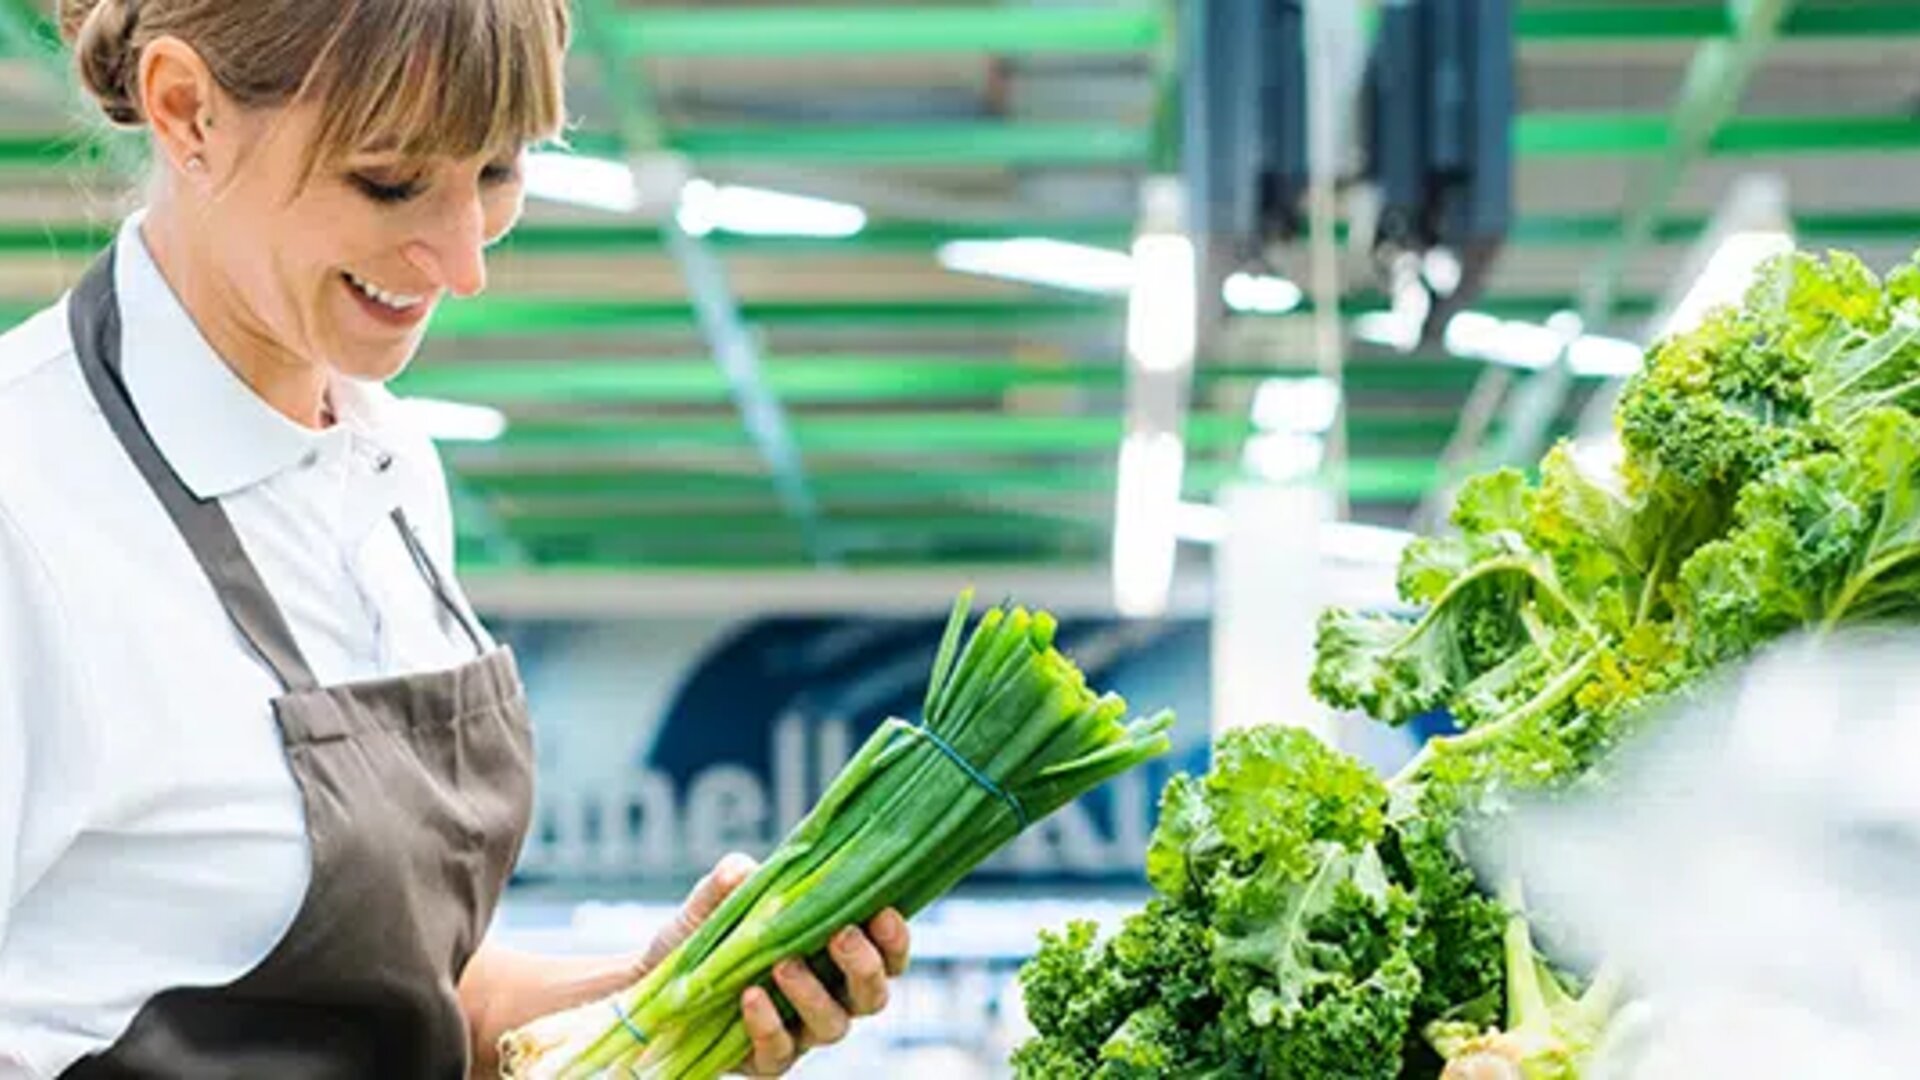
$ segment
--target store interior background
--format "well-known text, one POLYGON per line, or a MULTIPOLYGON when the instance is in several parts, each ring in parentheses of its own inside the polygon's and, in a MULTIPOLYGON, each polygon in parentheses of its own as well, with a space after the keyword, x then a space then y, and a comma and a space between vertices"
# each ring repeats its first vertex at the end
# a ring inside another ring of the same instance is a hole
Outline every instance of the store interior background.
MULTIPOLYGON (((1390 606, 1396 554, 1411 533, 1442 528, 1450 483, 1468 469, 1532 460, 1556 438, 1609 454, 1606 409, 1649 339, 1779 244, 1844 247, 1884 270, 1920 246, 1920 5, 1894 0, 1359 2, 1225 0, 834 5, 709 2, 683 7, 584 0, 572 69, 573 147, 532 161, 525 222, 492 256, 490 293, 443 309, 415 366, 394 385, 440 433, 460 523, 460 574, 477 606, 525 663, 540 736, 540 808, 498 929, 526 947, 590 951, 631 948, 721 852, 768 850, 876 722, 914 709, 945 612, 960 589, 1059 612, 1070 654, 1142 710, 1171 706, 1182 716, 1172 760, 1103 791, 1031 834, 917 923, 917 958, 890 1011, 801 1074, 998 1077, 1021 1024, 1012 977, 1042 928, 1119 914, 1146 895, 1140 861, 1159 786, 1174 768, 1204 768, 1208 733, 1246 722, 1304 723, 1391 769, 1424 732, 1378 733, 1327 714, 1304 691, 1314 612, 1326 603, 1390 606), (1501 19, 1512 67, 1508 99, 1460 109, 1466 144, 1496 123, 1505 159, 1462 150, 1473 196, 1499 202, 1500 228, 1395 245, 1365 98, 1382 77, 1430 78, 1384 43, 1402 6, 1441 18, 1501 19), (1271 196, 1318 171, 1278 150, 1324 132, 1332 149, 1327 216, 1271 196), (1313 47, 1287 54, 1278 25, 1298 10, 1313 47)), ((138 146, 84 121, 38 0, 0 0, 0 326, 18 322, 69 285, 137 199, 138 146)))

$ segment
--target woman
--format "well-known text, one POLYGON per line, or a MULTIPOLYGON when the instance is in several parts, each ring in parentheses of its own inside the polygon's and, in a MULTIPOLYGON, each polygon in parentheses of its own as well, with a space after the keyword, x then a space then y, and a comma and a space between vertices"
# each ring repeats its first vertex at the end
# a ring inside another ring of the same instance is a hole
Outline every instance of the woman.
MULTIPOLYGON (((530 739, 512 656, 494 646, 452 582, 449 501, 431 443, 405 426, 381 385, 409 362, 439 297, 482 292, 485 249, 521 212, 520 154, 561 127, 566 0, 61 0, 61 22, 86 85, 112 122, 149 131, 155 171, 150 200, 65 301, 0 339, 0 1076, 363 1078, 484 1076, 503 1030, 628 984, 695 926, 752 865, 727 859, 692 894, 677 924, 638 955, 594 960, 517 955, 481 940, 529 820, 530 739)), ((836 1041, 852 1016, 878 1010, 909 946, 904 921, 892 911, 837 938, 830 951, 847 977, 844 1004, 797 963, 774 975, 801 1019, 791 1032, 760 988, 740 1002, 755 1047, 743 1070, 779 1074, 805 1046, 836 1041)))

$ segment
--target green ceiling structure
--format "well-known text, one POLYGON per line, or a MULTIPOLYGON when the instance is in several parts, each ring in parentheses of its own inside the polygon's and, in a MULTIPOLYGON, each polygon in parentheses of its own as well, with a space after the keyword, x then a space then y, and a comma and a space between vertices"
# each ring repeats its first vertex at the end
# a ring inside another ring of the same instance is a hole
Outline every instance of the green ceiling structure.
MULTIPOLYGON (((787 239, 711 234, 694 248, 668 224, 614 216, 535 217, 497 250, 523 278, 577 259, 599 277, 560 296, 505 291, 440 311, 423 357, 395 386, 402 394, 496 405, 512 418, 500 441, 446 446, 468 568, 751 568, 819 565, 825 551, 843 565, 1084 564, 1105 560, 1124 392, 1122 300, 1038 290, 806 298, 803 289, 732 297, 727 260, 770 260, 803 279, 834 274, 838 259, 924 260, 950 240, 1039 236, 1121 251, 1132 241, 1132 221, 1062 210, 995 217, 878 216, 856 237, 787 239), (672 260, 686 272, 684 295, 632 288, 641 260, 672 260), (717 359, 720 340, 754 359, 749 383, 717 359)), ((715 171, 802 168, 884 184, 955 175, 1132 177, 1169 152, 1171 8, 1154 3, 657 6, 586 0, 579 49, 597 111, 568 139, 577 152, 615 158, 663 150, 715 171), (654 76, 728 58, 814 62, 829 85, 834 66, 891 58, 971 57, 985 86, 977 115, 885 109, 871 121, 823 109, 819 120, 789 122, 720 104, 656 109, 654 76), (1136 81, 1141 102, 1112 114, 1005 110, 1006 76, 1026 65, 1136 81)), ((1673 210, 1673 191, 1694 162, 1904 154, 1920 149, 1920 118, 1882 103, 1851 113, 1829 101, 1799 113, 1740 110, 1742 90, 1771 47, 1920 35, 1920 4, 1903 0, 1521 1, 1514 24, 1523 53, 1673 43, 1697 57, 1673 106, 1664 112, 1530 111, 1513 122, 1515 153, 1527 162, 1624 162, 1640 179, 1618 212, 1521 214, 1507 243, 1517 252, 1585 252, 1595 278, 1584 295, 1559 281, 1482 298, 1476 309, 1530 322, 1575 309, 1595 324, 1651 316, 1657 298, 1627 288, 1627 268, 1649 247, 1687 245, 1706 228, 1704 214, 1673 210)), ((1360 347, 1344 372, 1350 447, 1342 482, 1353 505, 1388 519, 1446 487, 1439 463, 1482 367, 1445 356, 1398 356, 1360 347)), ((1250 398, 1263 380, 1310 373, 1310 359, 1284 343, 1203 358, 1195 370, 1185 494, 1204 501, 1241 474, 1250 398)), ((0 130, 0 193, 98 183, 124 159, 115 143, 56 122, 0 130)), ((1475 439, 1513 449, 1567 432, 1592 381, 1562 371, 1502 374, 1526 408, 1495 417, 1475 439)), ((1801 213, 1795 228, 1811 244, 1916 246, 1920 206, 1912 192, 1888 191, 1883 204, 1801 213)), ((0 258, 10 268, 45 259, 73 272, 113 234, 102 223, 0 221, 0 258)), ((0 0, 0 53, 52 70, 47 6, 34 0, 0 0)), ((0 296, 0 326, 25 318, 48 296, 0 296)), ((1350 319, 1384 309, 1380 296, 1351 295, 1341 309, 1350 319)), ((1294 315, 1245 320, 1263 334, 1294 315)))

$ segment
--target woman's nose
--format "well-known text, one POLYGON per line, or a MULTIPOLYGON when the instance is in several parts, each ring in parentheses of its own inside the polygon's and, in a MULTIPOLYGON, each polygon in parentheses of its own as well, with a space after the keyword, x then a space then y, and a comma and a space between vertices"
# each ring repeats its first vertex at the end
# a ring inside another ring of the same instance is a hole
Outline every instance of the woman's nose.
POLYGON ((484 291, 487 279, 484 251, 487 239, 484 213, 479 198, 461 200, 459 205, 445 208, 432 231, 408 244, 404 250, 409 261, 432 281, 456 297, 472 297, 484 291))

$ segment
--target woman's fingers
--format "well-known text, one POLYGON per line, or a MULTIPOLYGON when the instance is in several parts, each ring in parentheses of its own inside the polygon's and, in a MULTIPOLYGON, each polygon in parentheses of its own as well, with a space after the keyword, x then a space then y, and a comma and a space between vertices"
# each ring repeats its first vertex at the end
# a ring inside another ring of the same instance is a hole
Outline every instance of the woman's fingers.
POLYGON ((909 964, 910 946, 910 932, 906 920, 896 909, 888 908, 867 924, 867 936, 879 948, 887 975, 897 977, 905 973, 909 964))
POLYGON ((806 1046, 830 1046, 844 1039, 851 1025, 851 1018, 846 1008, 841 1005, 803 962, 790 958, 775 966, 774 980, 799 1015, 802 1026, 801 1045, 806 1046))
POLYGON ((836 934, 829 944, 830 955, 845 977, 846 987, 845 1003, 854 1016, 871 1016, 886 1008, 889 992, 887 966, 880 950, 868 936, 856 928, 849 927, 836 934))
POLYGON ((749 1076, 779 1076, 791 1068, 800 1051, 792 1034, 787 1030, 769 994, 758 986, 745 990, 742 999, 743 1022, 752 1042, 752 1049, 743 1069, 749 1076))

